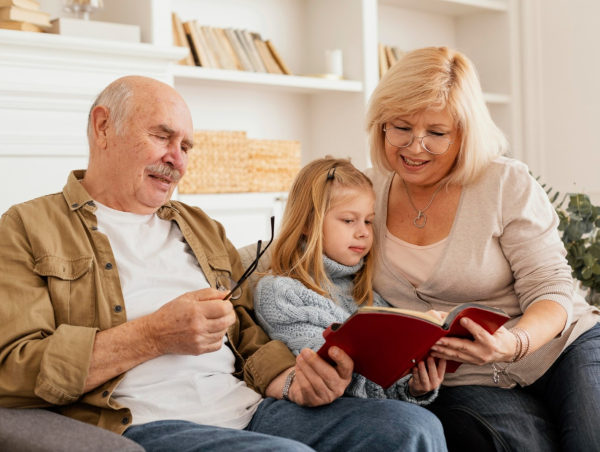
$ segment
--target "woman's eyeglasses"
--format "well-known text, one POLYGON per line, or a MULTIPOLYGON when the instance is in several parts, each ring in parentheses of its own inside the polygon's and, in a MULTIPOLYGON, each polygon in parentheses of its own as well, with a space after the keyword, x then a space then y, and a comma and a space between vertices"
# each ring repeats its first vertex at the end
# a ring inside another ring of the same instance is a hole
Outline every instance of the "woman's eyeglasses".
POLYGON ((399 148, 405 148, 411 145, 414 140, 415 139, 419 140, 422 148, 429 153, 436 155, 444 154, 454 142, 441 135, 427 135, 423 137, 414 136, 411 132, 402 128, 394 127, 393 125, 383 124, 383 130, 387 141, 393 146, 399 148))
POLYGON ((258 265, 258 262, 272 242, 274 237, 274 223, 275 219, 273 215, 271 218, 271 239, 261 252, 262 241, 260 239, 257 244, 257 253, 256 258, 250 265, 237 282, 228 277, 223 275, 218 275, 216 283, 216 288, 219 290, 225 291, 229 290, 229 292, 224 298, 224 300, 233 299, 231 300, 236 300, 240 298, 242 294, 242 285, 246 280, 256 269, 258 265))

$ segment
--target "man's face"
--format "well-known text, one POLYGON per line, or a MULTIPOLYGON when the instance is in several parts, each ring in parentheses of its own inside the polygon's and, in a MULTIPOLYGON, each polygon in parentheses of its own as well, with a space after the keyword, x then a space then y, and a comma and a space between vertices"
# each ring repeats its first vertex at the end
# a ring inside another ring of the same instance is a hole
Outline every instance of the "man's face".
POLYGON ((120 135, 116 135, 113 127, 107 131, 107 146, 103 169, 111 183, 104 188, 109 190, 108 196, 113 202, 111 207, 134 213, 145 214, 153 213, 170 199, 179 180, 185 174, 188 158, 187 154, 193 144, 193 130, 191 117, 188 108, 178 95, 165 89, 156 89, 155 92, 138 94, 132 97, 134 108, 120 135))

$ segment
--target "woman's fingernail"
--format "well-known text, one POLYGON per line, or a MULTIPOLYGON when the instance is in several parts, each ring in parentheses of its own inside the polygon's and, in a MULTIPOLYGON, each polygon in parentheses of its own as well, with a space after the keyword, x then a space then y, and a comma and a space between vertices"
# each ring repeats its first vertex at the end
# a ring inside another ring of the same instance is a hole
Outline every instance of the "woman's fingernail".
POLYGON ((432 347, 431 350, 436 351, 438 351, 438 348, 436 347, 432 347))
POLYGON ((305 360, 304 359, 302 355, 303 354, 299 354, 297 357, 297 362, 301 362, 305 360))
POLYGON ((333 356, 338 356, 339 354, 339 348, 334 346, 330 348, 330 355, 333 356))
POLYGON ((468 324, 468 319, 466 318, 462 318, 461 320, 461 324, 466 325, 468 324))

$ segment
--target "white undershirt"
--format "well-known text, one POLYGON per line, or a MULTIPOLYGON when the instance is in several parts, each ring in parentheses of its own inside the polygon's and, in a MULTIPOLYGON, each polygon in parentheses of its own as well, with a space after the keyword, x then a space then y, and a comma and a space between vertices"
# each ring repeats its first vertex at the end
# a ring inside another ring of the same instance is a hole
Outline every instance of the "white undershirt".
MULTIPOLYGON (((198 356, 189 356, 168 354, 148 361, 128 371, 113 393, 113 397, 132 412, 132 426, 160 420, 177 419, 208 425, 238 429, 245 428, 262 400, 261 396, 232 375, 235 371, 235 358, 224 337, 224 346, 218 351, 198 356)), ((113 210, 95 201, 98 208, 96 213, 99 232, 106 234, 115 257, 125 303, 128 321, 152 313, 168 302, 187 292, 209 287, 207 280, 192 251, 175 222, 160 219, 156 214, 140 215, 113 210)))

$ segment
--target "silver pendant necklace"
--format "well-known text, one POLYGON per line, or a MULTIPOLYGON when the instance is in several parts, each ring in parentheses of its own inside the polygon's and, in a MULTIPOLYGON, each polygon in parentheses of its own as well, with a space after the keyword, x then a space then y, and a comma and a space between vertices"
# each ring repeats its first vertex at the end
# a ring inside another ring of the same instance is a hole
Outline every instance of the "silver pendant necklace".
POLYGON ((418 213, 417 217, 413 221, 414 225, 419 228, 424 228, 426 224, 427 218, 424 213, 429 207, 432 203, 435 197, 443 185, 441 183, 438 188, 433 195, 429 203, 425 208, 421 210, 417 209, 412 200, 405 183, 402 178, 402 182, 410 202, 412 206, 418 213))

